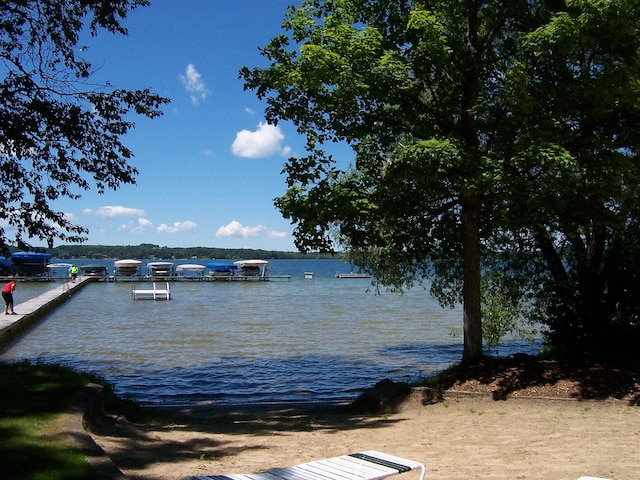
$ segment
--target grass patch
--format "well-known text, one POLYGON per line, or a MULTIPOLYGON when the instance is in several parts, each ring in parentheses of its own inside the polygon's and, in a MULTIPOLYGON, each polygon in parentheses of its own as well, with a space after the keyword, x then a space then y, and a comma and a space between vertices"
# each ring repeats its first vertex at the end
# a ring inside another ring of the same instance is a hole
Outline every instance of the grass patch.
POLYGON ((62 439, 47 434, 47 426, 60 414, 66 411, 79 396, 88 382, 97 380, 87 374, 81 374, 69 368, 56 365, 33 364, 28 362, 18 363, 0 363, 0 446, 0 479, 43 480, 97 480, 102 477, 85 461, 84 453, 71 447, 62 439))

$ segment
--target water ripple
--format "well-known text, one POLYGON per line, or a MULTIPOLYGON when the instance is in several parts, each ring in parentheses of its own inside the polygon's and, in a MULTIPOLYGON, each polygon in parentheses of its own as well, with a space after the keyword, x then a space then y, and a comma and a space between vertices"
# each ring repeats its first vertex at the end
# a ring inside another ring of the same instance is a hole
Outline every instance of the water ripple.
MULTIPOLYGON (((462 353, 462 339, 451 335, 452 330, 460 327, 462 313, 458 310, 442 310, 422 289, 402 295, 387 293, 376 295, 368 291, 368 280, 339 280, 332 276, 337 271, 349 271, 342 262, 320 261, 272 261, 272 274, 292 274, 291 282, 181 282, 172 284, 172 301, 134 301, 131 297, 131 284, 122 282, 88 285, 2 353, 2 360, 33 359, 61 363, 99 374, 114 385, 117 394, 149 405, 172 406, 261 403, 348 401, 383 378, 410 381, 433 374, 460 360, 462 353), (303 280, 303 271, 316 271, 313 281, 303 280)), ((532 350, 531 345, 515 344, 503 346, 501 353, 532 350)))

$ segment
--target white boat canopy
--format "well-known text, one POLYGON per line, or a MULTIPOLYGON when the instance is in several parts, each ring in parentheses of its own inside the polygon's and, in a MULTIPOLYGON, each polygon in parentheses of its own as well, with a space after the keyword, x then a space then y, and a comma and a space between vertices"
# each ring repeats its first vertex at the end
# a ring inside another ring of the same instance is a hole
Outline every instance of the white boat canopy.
POLYGON ((148 268, 170 268, 176 265, 172 262, 150 262, 146 264, 148 268))
POLYGON ((234 264, 239 266, 240 267, 259 267, 268 265, 269 262, 264 260, 241 260, 243 261, 238 261, 234 262, 234 264))
POLYGON ((206 268, 205 267, 204 265, 194 264, 181 264, 183 265, 178 265, 176 268, 177 271, 202 271, 206 268))
POLYGON ((141 261, 133 259, 125 259, 121 260, 118 260, 113 263, 117 267, 136 267, 141 265, 142 263, 141 261))

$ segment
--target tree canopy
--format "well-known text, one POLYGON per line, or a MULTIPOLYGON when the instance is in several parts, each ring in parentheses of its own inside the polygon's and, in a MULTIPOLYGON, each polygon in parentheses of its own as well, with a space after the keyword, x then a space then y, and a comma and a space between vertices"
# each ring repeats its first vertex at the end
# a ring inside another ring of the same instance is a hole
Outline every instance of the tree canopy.
POLYGON ((0 207, 0 245, 6 254, 9 244, 25 250, 33 240, 45 241, 51 247, 56 239, 78 243, 85 239, 86 229, 73 223, 64 213, 56 210, 55 201, 61 197, 80 199, 82 191, 95 187, 100 193, 123 184, 134 184, 138 170, 128 163, 134 155, 122 142, 122 137, 135 125, 129 114, 133 113, 151 118, 161 115, 159 108, 170 100, 152 93, 149 89, 129 90, 91 83, 94 67, 83 56, 82 35, 97 35, 99 30, 112 34, 126 34, 127 30, 121 23, 131 9, 148 5, 148 0, 86 1, 74 0, 44 1, 40 0, 0 1, 0 65, 0 207))
MULTIPOLYGON (((609 254, 632 255, 638 196, 638 118, 640 102, 639 7, 632 0, 567 0, 483 2, 475 0, 309 0, 289 9, 280 34, 261 50, 270 65, 242 70, 245 86, 267 100, 266 116, 270 122, 291 121, 307 139, 308 155, 290 159, 285 167, 289 189, 275 203, 295 225, 296 245, 302 250, 346 248, 354 262, 375 275, 380 283, 400 287, 429 279, 430 289, 444 304, 463 303, 464 361, 482 357, 482 322, 498 309, 513 316, 544 321, 552 332, 595 333, 584 325, 597 320, 610 328, 615 308, 602 317, 588 314, 590 307, 610 302, 611 285, 605 288, 602 275, 614 265, 605 261, 609 254), (345 169, 324 151, 330 142, 347 142, 355 151, 355 162, 345 169)), ((618 293, 632 310, 631 291, 627 285, 618 293)), ((637 325, 637 318, 626 316, 627 325, 637 325)))

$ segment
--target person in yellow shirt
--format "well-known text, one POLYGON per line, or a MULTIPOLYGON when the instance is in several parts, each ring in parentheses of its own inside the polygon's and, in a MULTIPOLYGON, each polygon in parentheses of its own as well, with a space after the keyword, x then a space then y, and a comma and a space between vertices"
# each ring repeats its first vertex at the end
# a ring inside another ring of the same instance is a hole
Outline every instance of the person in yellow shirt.
POLYGON ((73 264, 69 269, 69 272, 71 279, 72 282, 75 283, 77 276, 78 273, 78 269, 77 265, 73 264))

